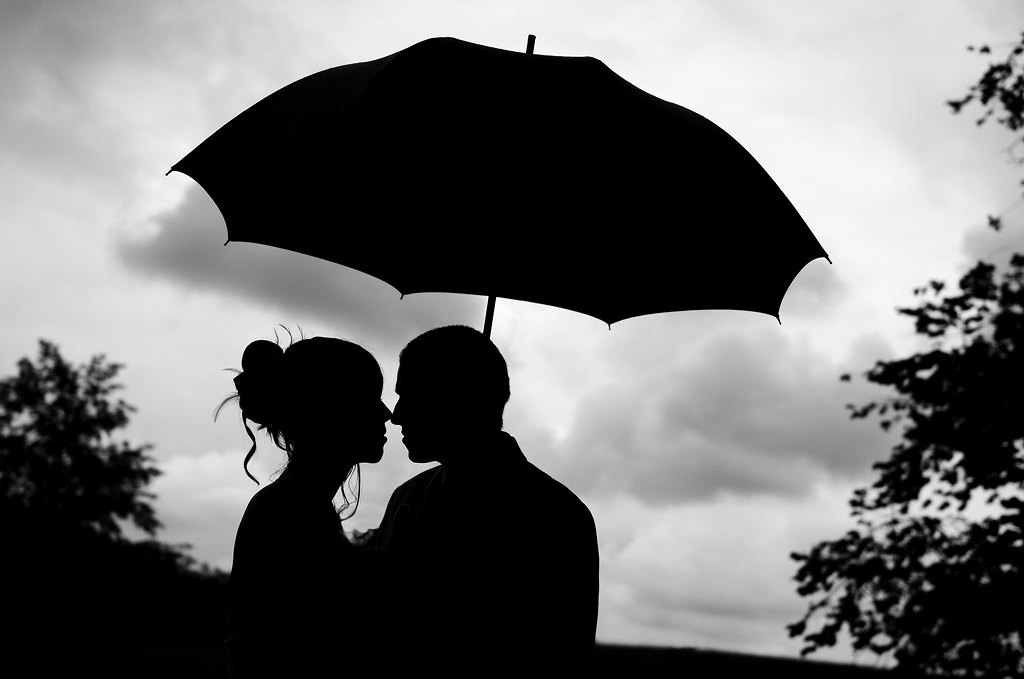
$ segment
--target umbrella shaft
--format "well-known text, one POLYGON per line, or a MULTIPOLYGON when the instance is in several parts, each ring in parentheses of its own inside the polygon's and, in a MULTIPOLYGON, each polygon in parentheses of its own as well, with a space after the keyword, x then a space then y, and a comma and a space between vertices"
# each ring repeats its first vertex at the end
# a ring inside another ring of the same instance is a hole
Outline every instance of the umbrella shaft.
POLYGON ((487 306, 485 313, 485 318, 483 334, 488 338, 490 337, 496 299, 496 296, 488 296, 487 306))

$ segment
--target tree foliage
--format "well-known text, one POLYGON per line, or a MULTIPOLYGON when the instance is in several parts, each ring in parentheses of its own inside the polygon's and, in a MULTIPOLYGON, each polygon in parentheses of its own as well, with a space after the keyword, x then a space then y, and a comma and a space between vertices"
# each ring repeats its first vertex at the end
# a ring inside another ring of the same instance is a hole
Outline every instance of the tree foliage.
MULTIPOLYGON (((981 261, 962 278, 955 292, 936 280, 917 290, 918 305, 898 311, 913 320, 915 332, 928 340, 929 348, 902 359, 879 361, 864 375, 867 380, 891 390, 892 398, 848 407, 854 419, 875 418, 885 430, 897 428, 902 436, 887 459, 874 465, 878 476, 871 486, 857 490, 850 501, 855 527, 838 539, 818 543, 806 553, 796 553, 798 593, 811 599, 804 617, 788 627, 790 635, 804 639, 803 655, 836 644, 841 633, 848 633, 854 648, 892 656, 900 667, 954 676, 1024 676, 1024 390, 1024 255, 1015 254, 1004 271, 981 261)), ((974 103, 984 108, 979 125, 993 118, 1013 132, 1024 128, 1024 73, 1017 59, 1024 53, 1024 35, 1003 61, 993 64, 963 98, 948 102, 955 113, 974 103)), ((1000 218, 989 217, 990 227, 1001 228, 1000 218)), ((987 46, 976 51, 991 54, 987 46)))
POLYGON ((80 366, 67 362, 53 343, 40 340, 37 359, 20 359, 15 374, 0 380, 0 581, 5 584, 2 605, 6 629, 4 667, 16 676, 73 676, 85 669, 97 671, 104 649, 121 648, 126 644, 219 642, 224 635, 223 598, 224 574, 199 564, 184 552, 184 546, 163 544, 154 538, 159 526, 146 486, 160 473, 147 455, 150 445, 133 446, 115 435, 128 424, 132 407, 116 396, 121 387, 115 380, 122 367, 99 354, 80 366), (132 523, 150 537, 140 541, 128 540, 121 526, 132 523), (27 665, 32 671, 18 675, 18 666, 27 665))
POLYGON ((796 575, 800 595, 813 598, 805 617, 789 627, 790 635, 805 638, 804 654, 835 644, 844 627, 856 649, 892 655, 900 665, 933 672, 961 672, 970 676, 1016 676, 1024 672, 1024 651, 1021 638, 1024 589, 1024 502, 1021 491, 1024 480, 1024 395, 1020 388, 1024 375, 1024 257, 1015 255, 1007 272, 998 281, 994 266, 981 262, 960 280, 960 292, 943 296, 944 286, 936 281, 916 291, 922 299, 917 307, 899 310, 914 319, 916 332, 934 341, 933 348, 902 359, 877 362, 865 378, 897 393, 891 399, 850 407, 853 418, 877 417, 884 428, 902 427, 902 438, 888 459, 875 465, 879 476, 872 486, 856 491, 850 504, 857 526, 841 538, 816 544, 808 553, 792 555, 801 564, 796 575))
MULTIPOLYGON (((1024 65, 1020 62, 1024 54, 1024 32, 1020 40, 1008 49, 1004 58, 989 65, 977 83, 973 84, 963 96, 946 102, 953 112, 958 114, 971 107, 981 107, 981 113, 975 122, 980 126, 991 120, 1013 132, 1018 133, 1024 128, 1024 65)), ((1011 159, 1018 164, 1024 164, 1024 156, 1020 152, 1024 139, 1018 134, 1007 150, 1011 159)), ((993 48, 987 45, 967 47, 971 51, 990 56, 993 48)), ((991 227, 997 230, 1001 228, 1001 218, 991 215, 988 220, 991 227)))
MULTIPOLYGON (((960 98, 947 101, 954 113, 959 113, 967 106, 973 104, 981 106, 983 110, 976 123, 982 125, 994 116, 997 122, 1012 131, 1020 130, 1024 125, 1024 73, 1019 60, 1024 53, 1024 33, 1021 40, 1008 51, 1004 59, 989 65, 979 81, 970 87, 965 95, 960 98)), ((969 46, 968 50, 987 55, 993 53, 989 45, 976 46, 969 46)))
POLYGON ((114 540, 122 536, 121 521, 129 521, 152 536, 160 526, 150 502, 152 495, 144 489, 159 473, 146 453, 148 445, 136 446, 114 439, 114 433, 127 425, 133 408, 113 395, 122 387, 114 381, 122 366, 99 355, 79 367, 64 360, 55 344, 41 339, 37 360, 20 359, 16 374, 0 381, 0 500, 5 511, 18 513, 36 522, 71 524, 114 540))

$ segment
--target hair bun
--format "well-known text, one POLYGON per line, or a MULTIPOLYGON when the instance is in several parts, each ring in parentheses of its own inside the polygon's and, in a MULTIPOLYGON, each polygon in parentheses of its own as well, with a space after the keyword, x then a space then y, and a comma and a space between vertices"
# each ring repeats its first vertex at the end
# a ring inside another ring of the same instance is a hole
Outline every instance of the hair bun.
POLYGON ((284 355, 283 349, 272 341, 262 339, 253 341, 247 346, 242 355, 241 364, 243 372, 248 371, 259 373, 272 368, 284 355))
POLYGON ((284 354, 283 348, 267 340, 257 340, 250 343, 244 351, 241 361, 242 373, 237 376, 234 381, 239 397, 239 403, 244 417, 263 426, 272 426, 277 416, 276 393, 280 385, 280 368, 284 354))

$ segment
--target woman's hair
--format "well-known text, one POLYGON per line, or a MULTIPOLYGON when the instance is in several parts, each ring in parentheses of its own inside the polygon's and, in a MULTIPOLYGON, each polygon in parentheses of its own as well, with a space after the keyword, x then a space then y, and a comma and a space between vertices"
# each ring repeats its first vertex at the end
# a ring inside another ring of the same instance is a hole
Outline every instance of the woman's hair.
MULTIPOLYGON (((340 400, 356 402, 367 397, 373 388, 378 394, 383 384, 383 376, 378 363, 371 353, 357 344, 343 339, 324 337, 303 338, 295 341, 289 333, 290 343, 286 349, 268 340, 254 340, 243 351, 241 369, 234 379, 236 393, 226 398, 216 409, 215 417, 228 402, 237 400, 245 429, 252 443, 243 463, 243 469, 254 482, 259 483, 246 467, 256 451, 256 440, 248 422, 252 422, 266 432, 287 457, 286 467, 294 462, 297 454, 309 454, 295 446, 303 438, 305 430, 319 418, 338 417, 339 409, 331 406, 340 400)), ((354 473, 358 485, 359 471, 356 463, 348 475, 354 473)), ((346 496, 344 509, 350 504, 346 496)))

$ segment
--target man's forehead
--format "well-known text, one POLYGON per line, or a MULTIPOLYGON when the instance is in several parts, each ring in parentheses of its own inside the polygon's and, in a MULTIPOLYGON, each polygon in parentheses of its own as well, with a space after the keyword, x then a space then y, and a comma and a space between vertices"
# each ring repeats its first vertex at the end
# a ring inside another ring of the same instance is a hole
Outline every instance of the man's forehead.
POLYGON ((423 372, 400 364, 397 374, 395 388, 396 393, 400 393, 403 389, 407 391, 411 389, 416 389, 422 382, 421 377, 423 372))
POLYGON ((423 366, 409 367, 409 365, 400 363, 397 373, 395 387, 396 394, 400 394, 403 390, 407 392, 412 391, 421 391, 428 389, 436 391, 444 388, 450 384, 452 376, 443 371, 431 366, 423 366))

